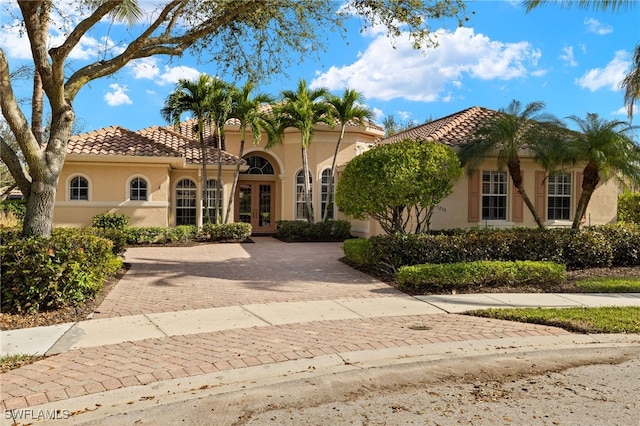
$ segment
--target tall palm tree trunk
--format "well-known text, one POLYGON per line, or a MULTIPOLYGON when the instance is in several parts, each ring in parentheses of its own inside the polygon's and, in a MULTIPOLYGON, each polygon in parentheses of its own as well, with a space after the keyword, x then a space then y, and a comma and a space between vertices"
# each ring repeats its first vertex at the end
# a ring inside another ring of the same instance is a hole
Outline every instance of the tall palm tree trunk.
POLYGON ((532 214, 537 225, 539 229, 544 230, 545 228, 543 223, 536 210, 534 205, 529 198, 524 188, 523 182, 522 171, 521 171, 519 158, 516 157, 513 161, 508 162, 507 166, 513 183, 519 192, 522 197, 525 204, 532 214))
POLYGON ((576 212, 572 226, 572 229, 579 229, 581 221, 586 211, 586 208, 589 203, 591 197, 599 182, 599 177, 598 166, 594 163, 590 161, 584 169, 583 173, 582 192, 576 208, 576 212))
POLYGON ((208 209, 208 197, 207 184, 208 180, 207 175, 207 161, 206 156, 207 152, 206 147, 204 140, 203 133, 203 124, 202 120, 199 120, 198 125, 198 133, 201 150, 202 158, 202 171, 201 194, 201 198, 204 208, 203 210, 201 207, 201 212, 204 211, 203 224, 209 222, 208 209))
POLYGON ((217 131, 218 136, 217 139, 217 175, 215 193, 214 216, 215 219, 214 224, 220 224, 221 218, 221 210, 218 208, 222 200, 222 141, 222 137, 221 132, 217 131))
POLYGON ((313 207, 311 197, 311 190, 308 177, 310 176, 309 169, 307 148, 303 146, 302 149, 302 161, 303 165, 304 185, 304 193, 305 209, 308 217, 307 218, 309 223, 314 223, 313 207))
POLYGON ((228 223, 230 219, 231 207, 235 197, 235 193, 240 172, 241 162, 243 156, 245 143, 246 129, 243 127, 241 131, 241 136, 239 152, 238 156, 239 160, 236 164, 234 175, 234 179, 232 185, 231 191, 228 198, 228 203, 224 221, 224 223, 228 223))
POLYGON ((327 221, 328 219, 329 212, 333 205, 333 189, 335 177, 335 172, 336 168, 337 158, 342 140, 343 140, 346 126, 343 124, 341 127, 341 131, 340 136, 336 145, 331 168, 327 191, 326 200, 326 205, 325 209, 323 213, 322 221, 327 221))

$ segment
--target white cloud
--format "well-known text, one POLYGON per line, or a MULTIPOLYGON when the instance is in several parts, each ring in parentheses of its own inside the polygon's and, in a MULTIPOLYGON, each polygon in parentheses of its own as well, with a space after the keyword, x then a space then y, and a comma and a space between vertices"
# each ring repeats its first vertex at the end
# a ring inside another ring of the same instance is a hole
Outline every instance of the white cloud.
POLYGON ((490 40, 487 36, 476 34, 472 28, 458 28, 453 32, 438 30, 439 47, 422 52, 414 50, 407 39, 398 39, 394 49, 385 36, 377 36, 354 64, 341 67, 332 67, 313 81, 311 87, 325 87, 334 90, 350 87, 363 93, 367 98, 387 100, 401 98, 417 101, 432 101, 441 100, 442 94, 448 86, 459 87, 465 74, 479 80, 490 80, 494 79, 507 80, 531 75, 529 68, 534 69, 541 53, 527 42, 511 43, 490 40))
POLYGON ((385 117, 383 110, 382 110, 379 108, 373 107, 372 110, 374 114, 374 122, 377 122, 381 120, 385 117))
POLYGON ((180 79, 195 80, 200 76, 201 72, 191 67, 185 66, 181 66, 171 67, 165 66, 165 70, 156 81, 157 84, 162 86, 166 84, 175 84, 180 79))
POLYGON ((599 35, 605 35, 613 32, 612 26, 604 24, 593 18, 585 18, 584 24, 589 32, 595 33, 599 35))
POLYGON ((573 47, 571 46, 567 46, 569 47, 564 47, 562 50, 563 53, 559 56, 560 59, 568 65, 574 67, 578 65, 574 57, 573 47))
MULTIPOLYGON (((612 112, 612 115, 625 116, 625 118, 628 114, 628 108, 624 106, 612 112)), ((633 108, 634 118, 640 109, 637 104, 634 104, 633 108)))
POLYGON ((126 93, 129 90, 128 87, 113 83, 109 87, 114 91, 105 93, 104 99, 109 106, 117 106, 125 104, 132 104, 132 101, 126 93))
POLYGON ((129 65, 133 72, 135 79, 148 79, 152 80, 160 74, 160 70, 157 64, 157 58, 151 57, 143 58, 132 61, 129 65))
POLYGON ((614 58, 603 68, 595 68, 588 71, 581 77, 576 79, 575 83, 582 88, 586 88, 593 92, 602 88, 608 88, 614 91, 618 90, 619 83, 623 80, 627 70, 630 66, 629 55, 627 51, 621 50, 616 52, 614 58))

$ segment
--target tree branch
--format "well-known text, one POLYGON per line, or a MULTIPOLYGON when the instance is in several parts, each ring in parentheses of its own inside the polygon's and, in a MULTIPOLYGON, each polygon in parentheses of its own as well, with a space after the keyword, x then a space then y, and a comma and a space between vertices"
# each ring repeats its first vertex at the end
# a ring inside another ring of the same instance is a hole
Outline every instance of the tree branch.
POLYGON ((30 193, 31 180, 28 177, 18 156, 11 146, 5 142, 4 138, 0 134, 0 157, 7 166, 16 183, 25 197, 30 193))
MULTIPOLYGON (((0 48, 0 107, 5 118, 12 132, 15 136, 26 161, 30 165, 35 165, 40 161, 41 155, 40 147, 31 130, 28 122, 22 111, 19 107, 12 88, 8 62, 6 58, 4 50, 0 48)), ((4 149, 6 144, 2 144, 3 150, 2 157, 4 161, 4 149)))
POLYGON ((224 9, 222 13, 214 16, 176 36, 170 36, 173 27, 186 11, 186 1, 182 1, 175 1, 165 7, 157 18, 146 30, 127 46, 124 52, 106 61, 99 61, 81 68, 70 77, 65 85, 65 91, 67 99, 73 99, 84 85, 92 80, 113 74, 132 60, 155 55, 162 54, 173 56, 179 56, 188 48, 204 36, 211 33, 244 15, 251 13, 254 9, 265 6, 260 2, 250 1, 235 3, 233 8, 224 9), (167 27, 159 37, 149 37, 165 23, 167 27))

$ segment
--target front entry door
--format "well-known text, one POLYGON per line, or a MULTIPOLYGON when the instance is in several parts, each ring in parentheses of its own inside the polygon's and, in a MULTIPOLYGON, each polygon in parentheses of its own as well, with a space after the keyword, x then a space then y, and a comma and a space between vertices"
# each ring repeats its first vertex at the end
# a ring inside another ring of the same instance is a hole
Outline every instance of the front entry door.
POLYGON ((238 181, 235 197, 235 222, 251 223, 253 230, 253 234, 268 234, 275 232, 274 209, 275 195, 273 190, 275 186, 273 182, 238 181))

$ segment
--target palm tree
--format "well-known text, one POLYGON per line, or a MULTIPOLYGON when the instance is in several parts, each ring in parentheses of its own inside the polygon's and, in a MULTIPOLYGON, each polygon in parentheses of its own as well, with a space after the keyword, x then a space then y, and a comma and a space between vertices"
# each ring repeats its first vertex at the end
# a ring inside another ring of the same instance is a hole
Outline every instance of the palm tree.
MULTIPOLYGON (((214 138, 216 142, 217 176, 213 204, 213 223, 220 224, 222 217, 222 168, 223 156, 222 156, 224 136, 224 128, 226 121, 230 118, 230 114, 233 107, 233 100, 234 94, 237 90, 234 86, 229 84, 218 78, 214 78, 211 83, 211 96, 210 119, 214 124, 214 138)), ((209 216, 209 210, 210 205, 206 203, 207 209, 207 216, 209 216)))
POLYGON ((631 69, 620 84, 620 88, 625 90, 624 103, 627 108, 628 117, 632 121, 636 101, 640 99, 640 44, 637 44, 634 52, 631 69))
POLYGON ((583 170, 582 192, 577 204, 576 211, 572 227, 578 229, 591 197, 600 181, 601 176, 605 177, 614 174, 621 178, 628 178, 634 181, 640 182, 640 146, 635 143, 632 138, 632 133, 637 127, 625 122, 617 120, 606 120, 599 118, 598 114, 588 113, 586 118, 571 116, 567 118, 576 123, 581 133, 573 133, 564 155, 565 162, 586 164, 583 170))
MULTIPOLYGON (((242 160, 246 137, 246 131, 248 127, 253 135, 253 145, 258 144, 261 139, 262 134, 261 130, 266 126, 265 118, 266 114, 263 110, 263 106, 274 101, 270 95, 263 93, 256 94, 252 99, 251 94, 254 88, 254 84, 249 81, 239 90, 233 91, 233 102, 229 117, 238 119, 240 123, 240 130, 241 134, 238 158, 242 160)), ((224 221, 227 224, 230 218, 231 210, 240 170, 240 161, 238 161, 236 167, 231 191, 229 195, 229 200, 224 221)))
POLYGON ((548 131, 556 126, 562 127, 560 121, 550 114, 543 112, 545 104, 541 101, 529 103, 523 108, 519 101, 513 100, 506 109, 500 109, 493 118, 479 124, 470 142, 462 146, 459 155, 462 165, 467 167, 468 172, 474 170, 484 159, 497 152, 499 168, 506 167, 514 185, 518 190, 539 228, 544 230, 544 225, 535 208, 524 189, 522 171, 520 165, 520 152, 526 148, 534 152, 534 159, 540 161, 543 153, 542 148, 548 146, 547 141, 555 136, 555 132, 548 131))
MULTIPOLYGON (((193 115, 196 119, 196 124, 193 129, 197 134, 201 149, 202 165, 202 181, 201 185, 202 197, 206 206, 208 205, 207 176, 207 147, 203 136, 205 124, 210 124, 211 120, 212 98, 212 86, 214 79, 206 74, 201 74, 196 81, 181 79, 177 82, 175 90, 171 92, 165 102, 161 112, 162 117, 168 122, 173 124, 175 128, 180 128, 182 115, 186 113, 193 115)), ((208 221, 208 215, 205 215, 205 221, 208 221)))
MULTIPOLYGON (((308 148, 311 142, 316 124, 323 123, 333 126, 333 118, 331 114, 331 107, 325 100, 329 93, 328 89, 324 88, 309 90, 305 79, 299 79, 297 91, 286 90, 281 92, 282 102, 274 108, 274 113, 278 117, 279 127, 278 131, 281 135, 286 128, 292 127, 298 129, 301 135, 301 150, 303 170, 305 210, 309 223, 313 223, 314 218, 309 179, 310 175, 308 160, 308 148)), ((283 140, 279 137, 275 142, 283 140)))
POLYGON ((335 118, 340 124, 341 128, 332 162, 326 197, 326 207, 323 213, 322 221, 326 221, 333 204, 333 188, 335 177, 335 172, 337 159, 341 143, 344 137, 346 127, 349 122, 357 123, 361 127, 374 118, 374 114, 372 110, 362 104, 364 103, 364 97, 359 93, 352 89, 346 89, 341 97, 333 95, 327 96, 327 102, 333 106, 333 114, 335 118))
MULTIPOLYGON (((560 0, 525 0, 524 3, 527 13, 535 8, 549 2, 558 3, 564 6, 570 7, 576 5, 580 8, 588 10, 591 9, 595 11, 606 11, 610 10, 613 12, 629 9, 638 5, 637 0, 580 0, 576 1, 560 0)), ((632 121, 635 103, 640 99, 640 44, 636 44, 631 67, 628 73, 620 84, 620 88, 625 91, 624 99, 624 103, 627 109, 629 119, 632 121)))

